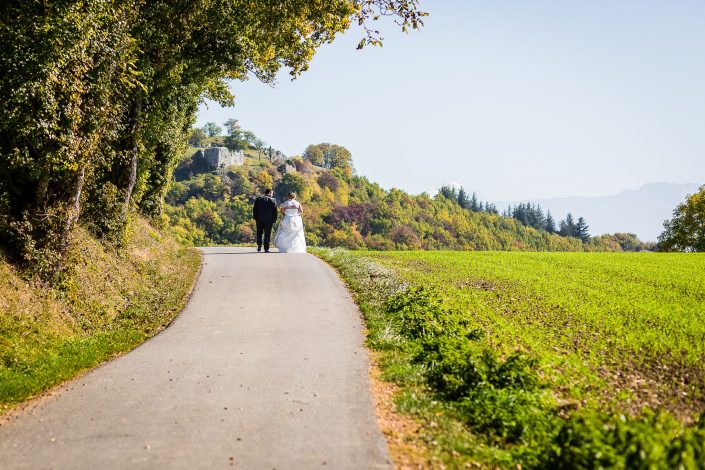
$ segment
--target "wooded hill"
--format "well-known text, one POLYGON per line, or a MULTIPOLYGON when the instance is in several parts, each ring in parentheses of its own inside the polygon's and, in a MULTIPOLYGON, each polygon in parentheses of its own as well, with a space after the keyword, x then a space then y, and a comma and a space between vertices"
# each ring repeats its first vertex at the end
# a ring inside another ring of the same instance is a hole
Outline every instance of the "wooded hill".
POLYGON ((70 248, 72 230, 80 223, 101 240, 119 247, 123 244, 135 211, 159 221, 164 196, 183 151, 200 102, 206 97, 231 106, 234 102, 228 83, 255 77, 268 85, 275 83, 278 72, 287 70, 293 78, 305 71, 316 50, 356 23, 362 27, 363 37, 358 47, 382 42, 375 23, 381 16, 391 16, 403 30, 418 28, 426 14, 418 9, 417 0, 293 0, 260 2, 193 0, 153 1, 63 0, 48 2, 31 1, 5 2, 0 10, 0 222, 0 251, 13 262, 32 268, 45 279, 56 277, 70 248))
POLYGON ((406 250, 415 249, 549 251, 617 251, 638 247, 628 235, 622 234, 580 238, 576 236, 566 236, 525 225, 514 217, 501 215, 493 208, 475 211, 445 189, 434 196, 426 194, 412 195, 398 189, 386 190, 365 177, 354 174, 350 154, 341 147, 321 144, 309 146, 302 157, 296 157, 284 162, 270 162, 253 151, 247 151, 244 165, 202 173, 189 157, 177 168, 177 180, 168 192, 166 213, 177 236, 185 242, 199 245, 253 243, 255 230, 251 215, 251 201, 266 188, 273 188, 279 201, 290 191, 296 192, 305 209, 304 218, 308 243, 312 245, 377 250, 406 250), (317 152, 321 146, 341 152, 344 158, 324 158, 326 152, 317 152))

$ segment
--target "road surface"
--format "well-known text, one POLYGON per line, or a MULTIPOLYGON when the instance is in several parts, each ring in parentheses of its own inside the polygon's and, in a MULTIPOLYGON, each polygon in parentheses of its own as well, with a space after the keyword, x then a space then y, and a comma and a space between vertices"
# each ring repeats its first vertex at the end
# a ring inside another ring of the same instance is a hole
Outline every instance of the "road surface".
POLYGON ((255 253, 252 248, 204 248, 204 267, 189 304, 169 328, 133 351, 64 386, 61 391, 11 415, 9 421, 0 426, 0 469, 37 468, 72 469, 136 468, 369 469, 390 467, 386 445, 375 420, 368 379, 368 363, 359 313, 341 282, 329 267, 310 254, 255 253))

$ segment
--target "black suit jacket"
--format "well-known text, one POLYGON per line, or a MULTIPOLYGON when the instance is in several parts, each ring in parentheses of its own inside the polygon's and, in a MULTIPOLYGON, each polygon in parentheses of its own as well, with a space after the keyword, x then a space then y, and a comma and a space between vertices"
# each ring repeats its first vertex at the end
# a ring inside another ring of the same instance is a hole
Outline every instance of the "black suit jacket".
POLYGON ((262 224, 272 224, 276 221, 278 212, 276 201, 271 197, 262 195, 256 198, 253 208, 253 217, 256 222, 262 224))

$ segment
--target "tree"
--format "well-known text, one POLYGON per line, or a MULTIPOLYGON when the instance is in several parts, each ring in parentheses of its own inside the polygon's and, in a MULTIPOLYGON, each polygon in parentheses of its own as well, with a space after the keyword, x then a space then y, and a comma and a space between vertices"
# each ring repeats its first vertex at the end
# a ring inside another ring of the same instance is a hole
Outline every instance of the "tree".
POLYGON ((275 188, 275 194, 278 200, 282 201, 285 200, 288 193, 292 192, 297 194, 299 199, 305 201, 308 197, 310 190, 309 186, 305 179, 298 175, 290 173, 286 173, 282 178, 275 188))
POLYGON ((208 122, 204 125, 203 129, 205 132, 209 137, 213 137, 221 134, 222 130, 222 128, 216 125, 216 124, 212 122, 208 122))
POLYGON ((205 131, 201 128, 193 128, 188 141, 192 146, 197 147, 202 147, 205 145, 207 138, 205 131))
POLYGON ((457 189, 453 186, 449 185, 443 185, 439 190, 439 195, 440 195, 447 199, 456 201, 457 203, 458 197, 458 193, 457 189))
POLYGON ((496 205, 492 203, 486 201, 485 206, 485 212, 496 215, 499 215, 499 211, 496 205))
POLYGON ((327 188, 333 192, 337 191, 340 186, 340 181, 334 175, 329 172, 322 172, 317 180, 318 183, 321 188, 327 188))
POLYGON ((245 133, 242 129, 237 119, 232 118, 227 120, 224 124, 227 134, 227 136, 224 141, 224 145, 230 149, 238 151, 249 148, 249 145, 245 137, 245 133))
POLYGON ((304 152, 304 157, 313 163, 328 169, 339 168, 348 171, 352 170, 352 158, 351 154, 345 147, 334 144, 326 143, 309 145, 304 152))
POLYGON ((257 187, 261 190, 273 189, 273 179, 271 174, 267 170, 262 170, 256 175, 254 180, 257 187))
POLYGON ((589 241, 590 239, 589 231, 589 227, 583 217, 579 217, 577 223, 575 227, 575 236, 585 242, 589 241))
POLYGON ((346 170, 352 170, 352 154, 344 147, 333 144, 324 151, 324 160, 326 163, 327 168, 338 168, 346 170))
POLYGON ((643 251, 647 245, 642 242, 635 233, 615 233, 609 236, 617 242, 624 251, 643 251))
POLYGON ((324 158, 323 152, 318 145, 308 145, 303 154, 303 157, 308 160, 313 164, 318 166, 322 166, 324 158))
POLYGON ((549 210, 547 212, 544 224, 544 228, 548 233, 552 234, 556 232, 557 230, 556 224, 554 219, 549 210))
MULTIPOLYGON (((89 2, 5 2, 0 11, 0 169, 0 247, 13 260, 32 264, 40 275, 50 277, 61 269, 61 260, 69 245, 69 235, 81 212, 81 204, 97 169, 113 159, 110 143, 119 138, 124 129, 122 120, 123 104, 136 88, 138 79, 135 74, 137 49, 130 36, 130 25, 135 17, 128 4, 106 0, 96 0, 89 2)), ((119 195, 109 187, 100 188, 116 198, 116 205, 120 206, 119 195)))
POLYGON ((421 240, 417 233, 410 227, 406 225, 397 225, 392 227, 388 235, 390 240, 392 240, 396 245, 396 249, 409 250, 419 250, 422 246, 421 240))
POLYGON ((658 243, 657 247, 659 251, 675 251, 698 252, 705 252, 705 185, 700 187, 698 192, 687 197, 685 201, 677 206, 673 213, 673 218, 664 222, 664 230, 658 238, 658 243))
POLYGON ((530 203, 521 203, 512 209, 511 210, 511 216, 526 226, 532 227, 538 230, 544 229, 545 221, 541 207, 530 203))
POLYGON ((566 237, 576 237, 578 236, 577 232, 577 228, 573 217, 571 213, 568 213, 565 219, 559 223, 559 235, 566 237))
POLYGON ((469 202, 469 209, 474 212, 481 212, 482 210, 481 202, 479 200, 476 193, 474 192, 473 192, 469 202))
POLYGON ((244 131, 242 135, 243 141, 247 144, 248 148, 251 147, 255 147, 255 143, 257 139, 256 135, 253 132, 249 131, 244 131))
POLYGON ((263 154, 265 147, 266 149, 267 144, 264 140, 257 138, 254 142, 255 149, 257 150, 258 154, 258 161, 261 160, 262 152, 263 154))
POLYGON ((227 120, 224 124, 226 131, 229 136, 239 136, 242 132, 241 126, 239 124, 237 119, 232 118, 227 120))
POLYGON ((471 201, 467 193, 462 186, 458 191, 457 197, 457 201, 460 206, 465 209, 469 209, 471 206, 471 201))

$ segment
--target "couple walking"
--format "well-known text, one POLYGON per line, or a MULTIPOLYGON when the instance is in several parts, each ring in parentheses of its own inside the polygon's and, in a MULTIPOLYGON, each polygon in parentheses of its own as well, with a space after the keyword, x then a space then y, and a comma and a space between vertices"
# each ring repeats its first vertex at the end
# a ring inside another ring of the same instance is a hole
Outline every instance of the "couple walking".
POLYGON ((279 211, 284 216, 275 233, 274 242, 280 253, 306 253, 306 246, 302 218, 303 210, 301 205, 296 199, 296 194, 292 192, 287 195, 287 200, 278 207, 271 189, 267 189, 264 194, 260 196, 255 200, 253 208, 253 217, 256 223, 257 237, 257 251, 261 252, 263 245, 265 253, 269 253, 271 232, 279 211))

